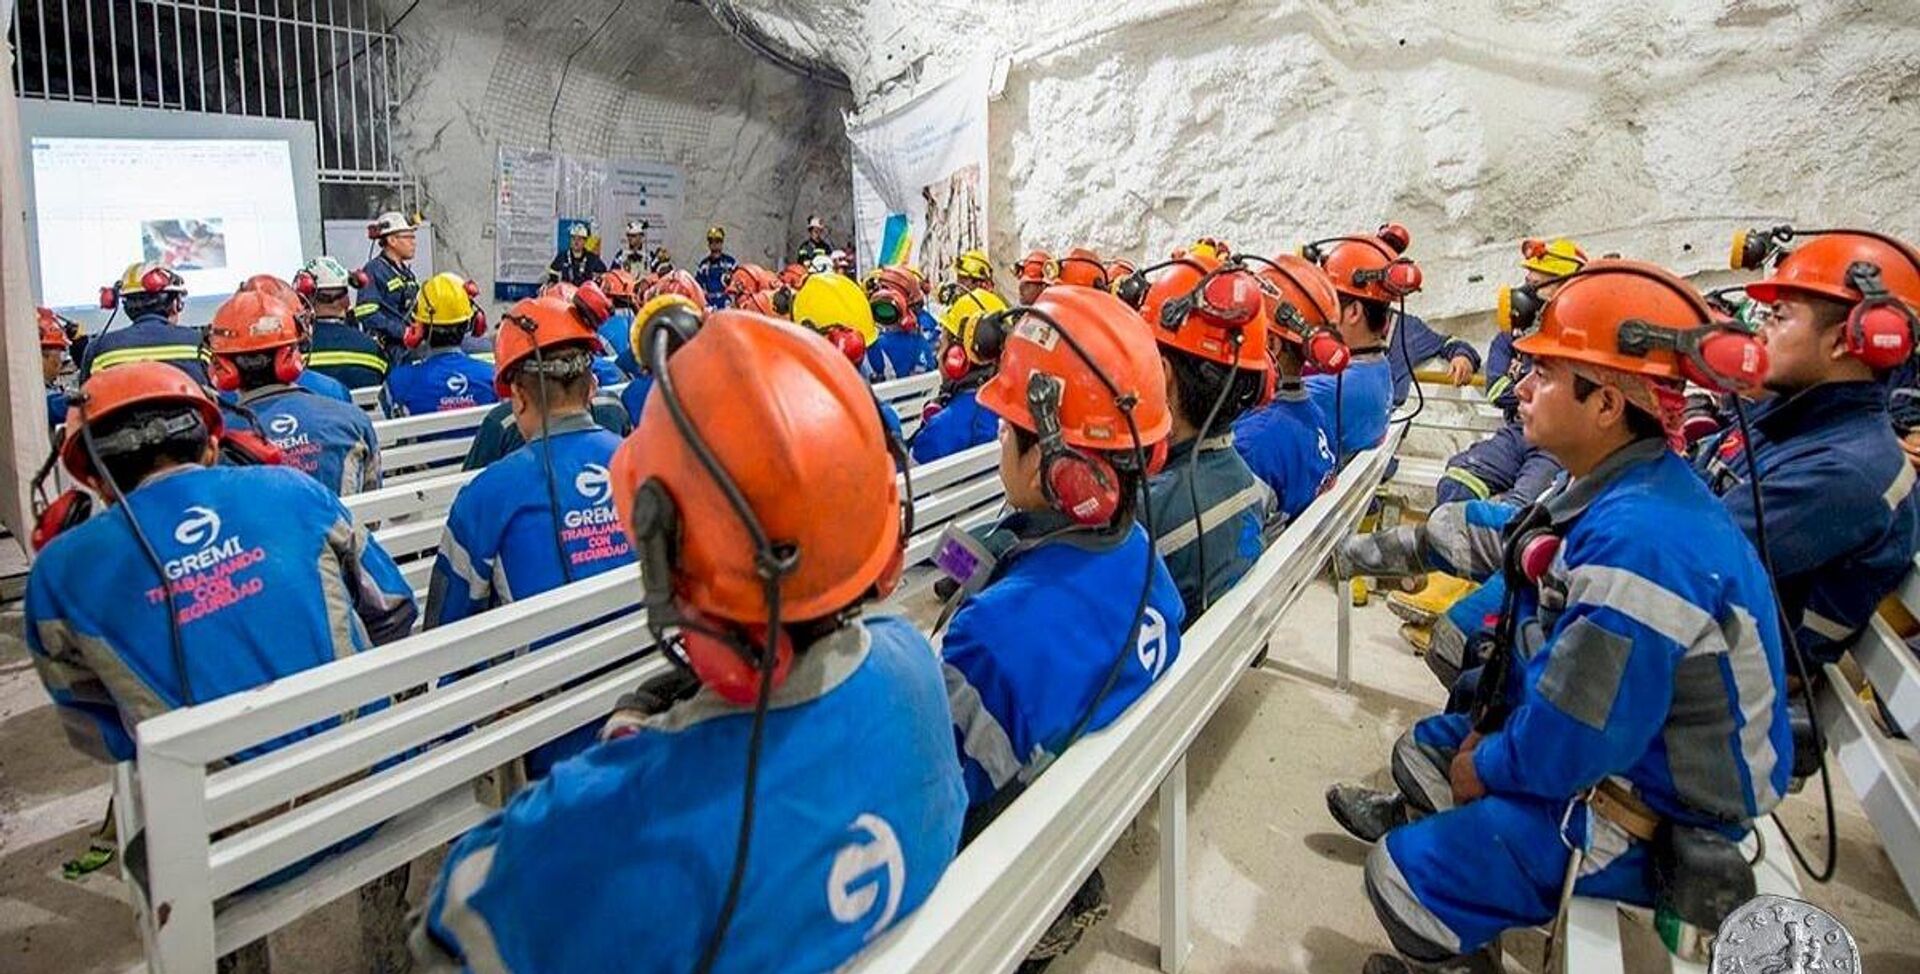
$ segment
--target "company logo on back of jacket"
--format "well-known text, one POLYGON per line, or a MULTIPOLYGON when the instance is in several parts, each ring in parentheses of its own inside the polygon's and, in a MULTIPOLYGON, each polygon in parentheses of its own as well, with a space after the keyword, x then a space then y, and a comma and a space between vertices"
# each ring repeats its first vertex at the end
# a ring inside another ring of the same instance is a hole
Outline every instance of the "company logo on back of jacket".
POLYGON ((449 375, 446 381, 446 387, 454 396, 465 396, 469 390, 469 381, 466 375, 459 373, 454 373, 449 375))
POLYGON ((217 513, 206 507, 195 505, 187 508, 183 519, 177 526, 174 533, 175 540, 182 545, 198 548, 211 544, 219 535, 221 528, 221 521, 217 513))
POLYGON ((904 853, 895 831, 885 819, 873 813, 861 813, 848 830, 863 835, 865 839, 843 846, 835 856, 828 878, 828 906, 834 919, 843 924, 852 924, 867 916, 881 897, 880 874, 884 870, 885 905, 866 932, 865 938, 869 940, 887 928, 895 918, 905 890, 905 870, 904 853))
POLYGON ((575 477, 574 486, 577 492, 590 503, 597 506, 608 503, 611 499, 612 491, 608 469, 601 464, 587 463, 575 477))
POLYGON ((292 414, 283 414, 272 418, 267 423, 269 432, 279 437, 290 437, 299 431, 299 420, 292 414))

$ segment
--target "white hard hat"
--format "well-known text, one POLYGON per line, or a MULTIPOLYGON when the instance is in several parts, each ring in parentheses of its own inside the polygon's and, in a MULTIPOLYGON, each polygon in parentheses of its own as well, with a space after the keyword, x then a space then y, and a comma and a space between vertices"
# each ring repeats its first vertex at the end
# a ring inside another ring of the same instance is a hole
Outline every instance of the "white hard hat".
POLYGON ((647 223, 643 220, 629 220, 626 225, 624 232, 628 235, 643 234, 648 228, 647 223))
POLYGON ((590 234, 586 225, 577 223, 571 227, 569 233, 571 237, 588 237, 590 234))
POLYGON ((368 227, 370 239, 379 239, 397 233, 417 230, 417 225, 397 211, 388 211, 380 214, 368 227))
POLYGON ((808 218, 807 229, 825 229, 825 225, 822 219, 818 215, 813 215, 808 218))

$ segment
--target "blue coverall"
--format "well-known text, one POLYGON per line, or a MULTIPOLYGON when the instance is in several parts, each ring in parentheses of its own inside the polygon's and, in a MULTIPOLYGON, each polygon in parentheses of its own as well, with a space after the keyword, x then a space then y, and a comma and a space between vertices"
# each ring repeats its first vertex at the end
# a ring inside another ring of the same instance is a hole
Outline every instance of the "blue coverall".
POLYGON ((404 354, 403 336, 411 319, 420 284, 409 265, 393 261, 382 252, 375 255, 361 268, 367 279, 366 285, 358 289, 352 314, 357 324, 380 343, 390 359, 404 354))
POLYGON ((1067 736, 1094 702, 1119 654, 1126 654, 1111 689, 1087 718, 1082 733, 1097 732, 1122 714, 1177 659, 1185 614, 1174 580, 1137 523, 1099 537, 1084 531, 1060 534, 1069 522, 1054 512, 1014 512, 993 531, 1012 533, 1020 547, 988 545, 1010 550, 983 589, 964 597, 941 643, 947 689, 969 806, 983 806, 1008 787, 1025 788, 1070 742, 1067 736), (1132 644, 1128 645, 1138 594, 1149 570, 1153 574, 1147 605, 1132 644))
POLYGON ((110 328, 89 340, 79 364, 78 382, 84 384, 94 371, 138 361, 162 361, 181 369, 202 385, 210 385, 202 354, 204 331, 171 323, 164 315, 149 314, 137 317, 122 326, 110 328))
POLYGON ((1319 494, 1330 487, 1334 478, 1334 457, 1330 443, 1332 435, 1324 415, 1297 379, 1283 383, 1272 402, 1244 414, 1233 423, 1234 445, 1251 471, 1276 494, 1284 522, 1295 520, 1319 494))
MULTIPOLYGON (((462 466, 462 470, 474 470, 486 467, 517 450, 525 444, 511 410, 511 403, 502 401, 488 411, 475 431, 473 440, 462 466)), ((619 402, 609 395, 595 395, 589 411, 597 425, 623 438, 632 428, 624 409, 619 402)))
POLYGON ((898 328, 887 328, 881 332, 866 354, 866 362, 875 380, 882 381, 906 377, 930 371, 935 367, 933 345, 917 330, 902 330, 898 328))
MULTIPOLYGON (((184 681, 173 654, 161 581, 137 544, 122 510, 106 511, 55 538, 32 564, 25 599, 25 634, 30 653, 75 747, 106 761, 132 760, 136 724, 162 712, 248 690, 407 635, 416 613, 411 590, 387 553, 360 527, 335 496, 306 474, 275 466, 205 468, 189 464, 156 474, 128 493, 128 502, 170 579, 189 679, 184 681)), ((331 718, 238 755, 243 759, 262 754, 337 723, 331 718)))
POLYGON ((998 417, 977 403, 978 382, 953 394, 944 407, 917 429, 911 447, 911 455, 914 463, 927 463, 994 440, 998 433, 998 417))
MULTIPOLYGON (((607 741, 564 763, 454 845, 430 898, 416 943, 471 970, 538 972, 615 971, 680 974, 694 969, 717 920, 733 865, 752 708, 732 705, 705 691, 642 722, 637 733, 607 741)), ((714 972, 832 971, 923 903, 955 854, 965 805, 938 664, 926 638, 898 618, 866 616, 798 652, 786 681, 771 694, 760 758, 754 828, 741 894, 714 972)))
POLYGON ((1151 512, 1154 529, 1156 547, 1176 585, 1188 620, 1197 620, 1205 610, 1246 573, 1263 551, 1265 530, 1277 512, 1277 502, 1271 488, 1254 476, 1235 448, 1231 431, 1205 440, 1191 439, 1171 447, 1164 467, 1147 482, 1151 512), (1197 491, 1200 516, 1196 524, 1194 495, 1197 491))
POLYGON ((1418 316, 1399 314, 1391 333, 1388 357, 1392 371, 1393 405, 1398 406, 1408 398, 1412 383, 1412 370, 1429 359, 1449 360, 1459 355, 1470 359, 1474 371, 1481 369, 1481 356, 1471 344, 1461 339, 1437 333, 1418 316))
POLYGON ((396 415, 421 415, 442 411, 492 404, 499 400, 494 387, 494 368, 452 346, 430 349, 419 360, 402 362, 393 367, 387 382, 388 390, 396 415))
POLYGON ((282 451, 283 464, 305 472, 338 496, 376 489, 381 485, 382 475, 378 436, 366 412, 355 406, 328 398, 296 386, 274 384, 240 393, 237 402, 252 413, 262 436, 282 451))
POLYGON ((707 305, 711 309, 721 309, 729 306, 726 288, 729 279, 739 264, 731 255, 723 253, 717 256, 708 255, 698 263, 694 277, 704 291, 707 305))
POLYGON ((324 375, 341 383, 350 390, 381 385, 385 381, 390 365, 376 341, 347 320, 336 318, 314 320, 311 348, 307 356, 308 371, 324 375))
MULTIPOLYGON (((1662 818, 1738 837, 1778 803, 1788 784, 1793 745, 1786 707, 1784 660, 1770 584, 1751 544, 1686 464, 1658 439, 1634 442, 1542 501, 1562 542, 1544 578, 1517 594, 1514 680, 1507 688, 1508 716, 1475 745, 1470 761, 1487 794, 1460 806, 1453 801, 1448 768, 1473 726, 1469 714, 1446 714, 1422 720, 1394 746, 1393 777, 1410 804, 1433 813, 1390 831, 1366 861, 1366 891, 1397 950, 1428 963, 1475 951, 1506 929, 1542 924, 1554 916, 1570 859, 1561 835, 1587 846, 1575 893, 1648 905, 1652 899, 1650 857, 1646 845, 1578 799, 1588 789, 1609 778, 1662 818), (1675 524, 1688 525, 1684 544, 1672 536, 1675 524)), ((1431 566, 1475 579, 1499 570, 1502 529, 1516 508, 1475 501, 1438 508, 1427 523, 1425 545, 1431 566)))
POLYGON ((1747 465, 1749 455, 1759 465, 1767 541, 1786 617, 1795 623, 1799 648, 1818 662, 1835 662, 1855 636, 1869 623, 1880 600, 1909 572, 1920 537, 1920 500, 1913 495, 1915 474, 1893 431, 1886 405, 1887 388, 1878 381, 1827 383, 1751 408, 1752 443, 1742 450, 1737 425, 1707 443, 1697 466, 1738 526, 1757 543, 1756 516, 1747 465))
POLYGON ((1474 499, 1500 499, 1520 507, 1533 502, 1551 484, 1562 468, 1551 456, 1526 442, 1517 413, 1518 403, 1513 390, 1526 373, 1526 361, 1513 353, 1511 334, 1504 332, 1496 335, 1488 351, 1486 397, 1501 409, 1505 420, 1502 427, 1448 459, 1445 474, 1436 488, 1436 505, 1474 499))
POLYGON ((1342 464, 1353 455, 1378 445, 1384 439, 1393 407, 1390 369, 1383 352, 1356 353, 1346 369, 1338 375, 1320 374, 1306 376, 1303 383, 1314 403, 1326 418, 1328 430, 1335 443, 1342 464))

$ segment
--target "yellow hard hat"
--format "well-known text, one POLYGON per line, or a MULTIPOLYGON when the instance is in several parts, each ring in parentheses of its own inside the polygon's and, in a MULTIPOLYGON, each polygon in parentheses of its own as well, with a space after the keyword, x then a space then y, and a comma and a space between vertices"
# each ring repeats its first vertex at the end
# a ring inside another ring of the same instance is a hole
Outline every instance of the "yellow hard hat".
POLYGON ((475 310, 467 280, 449 271, 434 275, 420 286, 413 313, 414 319, 429 325, 454 325, 465 324, 473 318, 475 310))
POLYGON ((958 276, 987 280, 992 279, 992 267, 987 255, 980 249, 971 249, 959 255, 955 260, 954 269, 958 276))
POLYGON ((1543 242, 1533 238, 1522 242, 1523 259, 1522 266, 1526 269, 1557 277, 1571 275, 1586 264, 1586 253, 1573 241, 1567 238, 1557 238, 1543 242))
POLYGON ((955 338, 962 337, 965 328, 971 321, 989 313, 1006 310, 1009 305, 995 293, 985 289, 972 289, 957 296, 946 310, 941 321, 942 328, 955 338))
POLYGON ((812 273, 792 298, 790 316, 794 322, 815 331, 822 331, 833 325, 845 326, 858 334, 869 346, 877 339, 878 331, 867 295, 853 279, 834 272, 812 273))

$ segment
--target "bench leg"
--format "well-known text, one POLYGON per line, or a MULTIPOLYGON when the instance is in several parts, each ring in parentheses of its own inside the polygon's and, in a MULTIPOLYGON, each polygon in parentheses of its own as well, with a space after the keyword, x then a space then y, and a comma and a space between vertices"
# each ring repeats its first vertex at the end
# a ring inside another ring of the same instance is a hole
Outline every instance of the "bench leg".
POLYGON ((1186 758, 1182 754, 1159 787, 1160 873, 1160 969, 1167 974, 1179 974, 1189 951, 1186 882, 1187 829, 1188 823, 1186 758))
POLYGON ((1335 600, 1336 610, 1336 688, 1341 692, 1349 692, 1350 686, 1352 607, 1345 583, 1338 582, 1336 575, 1337 588, 1335 600))

